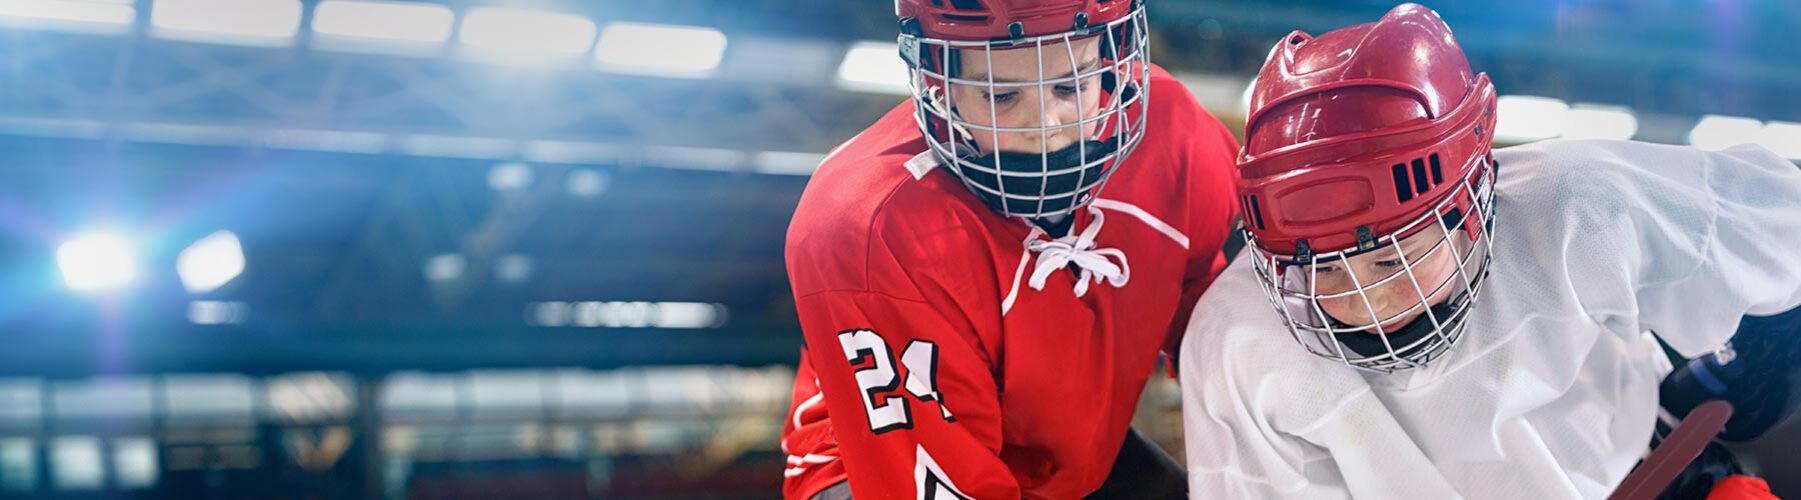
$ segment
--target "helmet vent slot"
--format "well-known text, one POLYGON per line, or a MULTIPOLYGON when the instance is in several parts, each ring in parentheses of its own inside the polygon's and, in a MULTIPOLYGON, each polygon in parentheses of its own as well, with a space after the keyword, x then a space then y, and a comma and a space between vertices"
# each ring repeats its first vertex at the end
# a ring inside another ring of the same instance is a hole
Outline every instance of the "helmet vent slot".
POLYGON ((1406 202, 1417 196, 1423 195, 1432 188, 1442 183, 1443 179, 1442 168, 1438 153, 1432 153, 1426 158, 1416 158, 1404 163, 1399 163, 1392 165, 1391 170, 1398 202, 1406 202))
POLYGON ((1414 185, 1416 194, 1422 195, 1428 191, 1431 187, 1427 175, 1425 163, 1424 159, 1418 158, 1414 158, 1411 162, 1414 185))
POLYGON ((1246 195, 1241 198, 1241 209, 1246 215, 1244 219, 1247 224, 1254 225, 1257 229, 1261 230, 1265 229, 1264 221, 1260 209, 1260 205, 1256 195, 1246 195))
POLYGON ((1431 171, 1431 176, 1432 184, 1436 186, 1437 185, 1442 184, 1442 171, 1439 156, 1436 152, 1429 155, 1429 160, 1431 171))
POLYGON ((1415 193, 1412 189, 1412 184, 1405 164, 1397 163, 1391 167, 1394 183, 1396 193, 1398 202, 1406 202, 1412 199, 1415 193))

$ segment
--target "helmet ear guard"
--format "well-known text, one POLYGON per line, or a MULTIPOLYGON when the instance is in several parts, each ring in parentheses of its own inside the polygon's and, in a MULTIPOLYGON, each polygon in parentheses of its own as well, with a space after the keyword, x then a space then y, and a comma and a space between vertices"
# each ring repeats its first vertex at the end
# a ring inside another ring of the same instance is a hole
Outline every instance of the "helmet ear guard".
POLYGON ((1117 91, 1118 99, 1122 101, 1129 101, 1133 100, 1139 90, 1138 85, 1129 83, 1123 86, 1120 85, 1117 73, 1109 72, 1101 75, 1100 85, 1103 91, 1111 95, 1117 91))

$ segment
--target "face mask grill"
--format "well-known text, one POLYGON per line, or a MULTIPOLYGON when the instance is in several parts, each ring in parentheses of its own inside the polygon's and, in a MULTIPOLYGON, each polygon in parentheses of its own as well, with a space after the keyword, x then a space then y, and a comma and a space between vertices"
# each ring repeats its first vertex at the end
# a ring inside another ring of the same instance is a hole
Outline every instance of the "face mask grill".
POLYGON ((1268 299, 1294 338, 1313 354, 1362 369, 1386 372, 1422 367, 1448 353, 1462 335, 1468 317, 1486 279, 1492 248, 1494 226, 1492 168, 1483 156, 1477 160, 1483 164, 1458 181, 1458 187, 1430 210, 1393 233, 1365 239, 1369 243, 1352 249, 1322 253, 1303 252, 1297 255, 1275 253, 1265 250, 1248 228, 1244 230, 1256 275, 1268 299))

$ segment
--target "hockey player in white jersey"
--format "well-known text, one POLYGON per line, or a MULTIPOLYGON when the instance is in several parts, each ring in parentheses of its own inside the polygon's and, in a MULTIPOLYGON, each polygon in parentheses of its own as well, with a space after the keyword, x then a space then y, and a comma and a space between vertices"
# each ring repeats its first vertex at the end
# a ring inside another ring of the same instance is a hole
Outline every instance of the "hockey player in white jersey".
MULTIPOLYGON (((1557 499, 1606 497, 1652 449, 1660 414, 1686 415, 1685 409, 1659 404, 1725 398, 1741 406, 1727 433, 1753 438, 1793 410, 1785 379, 1795 364, 1795 328, 1801 303, 1801 172, 1789 161, 1750 145, 1717 152, 1625 141, 1548 141, 1491 151, 1497 99, 1486 74, 1475 74, 1442 19, 1425 7, 1404 3, 1378 21, 1311 36, 1297 31, 1276 44, 1257 81, 1236 180, 1248 247, 1196 306, 1180 355, 1190 487, 1194 498, 1557 499), (1754 340, 1736 359, 1706 357, 1725 345, 1754 340), (1687 357, 1697 363, 1660 395, 1660 385, 1687 357), (1710 394, 1694 395, 1694 387, 1722 388, 1710 394)), ((1767 488, 1713 451, 1666 494, 1767 494, 1767 488)))

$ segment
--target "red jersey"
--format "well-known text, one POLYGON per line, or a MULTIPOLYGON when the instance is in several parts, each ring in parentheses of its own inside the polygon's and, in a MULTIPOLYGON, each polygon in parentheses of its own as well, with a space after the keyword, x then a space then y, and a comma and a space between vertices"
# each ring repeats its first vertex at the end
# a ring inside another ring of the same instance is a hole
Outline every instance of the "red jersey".
POLYGON ((1091 240, 1123 274, 1123 279, 1092 283, 1077 296, 1077 267, 1035 265, 1041 254, 1029 243, 1052 239, 1022 219, 1008 219, 987 207, 929 154, 915 122, 912 102, 902 104, 832 153, 819 167, 802 196, 787 235, 786 260, 805 340, 791 411, 781 441, 788 458, 784 489, 787 498, 807 498, 848 478, 856 499, 901 498, 1079 498, 1098 488, 1109 472, 1161 347, 1173 347, 1198 296, 1225 264, 1221 251, 1237 213, 1230 176, 1237 148, 1234 138, 1167 71, 1153 67, 1147 129, 1140 145, 1118 168, 1091 206, 1075 213, 1074 233, 1099 225, 1091 240))

